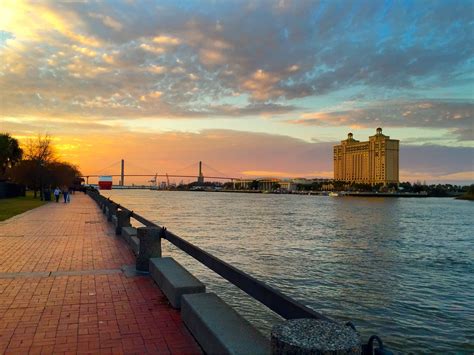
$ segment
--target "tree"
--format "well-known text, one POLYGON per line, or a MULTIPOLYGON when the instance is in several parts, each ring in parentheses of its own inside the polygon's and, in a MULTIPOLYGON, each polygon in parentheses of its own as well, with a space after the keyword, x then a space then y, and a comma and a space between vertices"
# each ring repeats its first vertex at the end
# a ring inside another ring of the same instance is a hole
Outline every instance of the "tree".
POLYGON ((39 135, 34 139, 29 139, 26 143, 24 149, 24 159, 10 169, 9 174, 13 181, 26 185, 34 191, 34 197, 37 198, 37 192, 40 191, 40 198, 43 199, 43 193, 45 188, 59 187, 74 188, 80 187, 83 180, 77 167, 69 163, 58 161, 55 155, 51 137, 47 135, 43 136, 39 135))
POLYGON ((77 167, 69 163, 65 162, 52 161, 40 167, 34 160, 24 160, 11 169, 11 174, 12 180, 26 185, 31 189, 35 191, 40 190, 44 187, 50 188, 53 187, 73 187, 75 183, 81 175, 77 167))
POLYGON ((346 182, 337 180, 338 181, 334 181, 333 184, 334 188, 332 188, 336 191, 342 191, 344 188, 346 184, 346 182))
POLYGON ((23 152, 19 145, 18 140, 12 137, 7 133, 2 133, 0 136, 0 178, 5 176, 7 169, 11 168, 17 164, 22 158, 23 152))
POLYGON ((45 184, 51 187, 73 187, 76 180, 81 175, 77 167, 71 164, 66 162, 61 162, 55 161, 46 165, 45 178, 45 184))
POLYGON ((275 191, 280 189, 281 187, 282 186, 278 183, 272 183, 271 188, 272 191, 275 191))
MULTIPOLYGON (((34 139, 28 139, 24 147, 24 159, 13 168, 11 170, 11 176, 14 181, 24 184, 34 191, 34 196, 36 199, 38 191, 42 192, 46 182, 47 165, 55 161, 55 156, 52 144, 51 137, 47 135, 43 136, 39 135, 34 139)), ((40 198, 43 199, 43 194, 40 192, 40 198)))
POLYGON ((250 183, 249 188, 252 190, 258 190, 259 188, 259 182, 258 180, 254 180, 250 183))
POLYGON ((405 191, 406 192, 411 192, 413 188, 412 187, 411 183, 409 182, 402 182, 399 184, 399 188, 405 191))
POLYGON ((234 187, 234 182, 227 182, 223 184, 223 188, 226 189, 233 189, 234 187))
POLYGON ((37 164, 31 160, 22 160, 21 162, 10 169, 9 174, 10 178, 15 182, 26 185, 27 187, 35 192, 35 199, 36 197, 36 193, 39 188, 39 181, 38 177, 39 173, 39 169, 37 164))
POLYGON ((52 144, 52 138, 48 135, 39 135, 34 139, 28 139, 25 146, 24 155, 25 160, 30 160, 44 165, 55 160, 55 153, 52 144))
POLYGON ((35 166, 34 172, 35 174, 34 195, 35 199, 37 195, 37 189, 39 188, 41 201, 43 198, 43 189, 45 182, 46 165, 51 163, 56 160, 51 137, 48 135, 38 135, 36 139, 30 139, 26 142, 25 151, 25 159, 33 162, 35 166))

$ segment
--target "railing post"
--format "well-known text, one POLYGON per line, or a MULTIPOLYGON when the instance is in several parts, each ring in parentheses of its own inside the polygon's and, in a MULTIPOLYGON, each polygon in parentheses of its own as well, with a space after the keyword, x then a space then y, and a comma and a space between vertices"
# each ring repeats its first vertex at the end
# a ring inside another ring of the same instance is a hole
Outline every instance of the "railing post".
POLYGON ((117 205, 111 201, 105 200, 106 211, 107 219, 109 222, 112 221, 112 216, 117 214, 117 205))
POLYGON ((139 252, 137 256, 136 263, 136 269, 139 271, 149 271, 149 259, 155 257, 161 257, 161 240, 163 233, 165 230, 164 228, 150 227, 138 227, 137 230, 137 236, 140 242, 139 245, 139 252))
POLYGON ((130 219, 130 212, 128 211, 120 210, 116 210, 117 222, 115 233, 117 235, 121 235, 122 229, 124 227, 129 227, 131 226, 130 219))
POLYGON ((101 209, 104 214, 106 213, 107 200, 103 197, 102 197, 98 199, 98 203, 101 209))
POLYGON ((362 354, 362 347, 359 335, 355 329, 351 326, 324 320, 314 319, 292 319, 284 322, 273 327, 271 333, 271 350, 273 355, 294 354, 335 354, 362 354))

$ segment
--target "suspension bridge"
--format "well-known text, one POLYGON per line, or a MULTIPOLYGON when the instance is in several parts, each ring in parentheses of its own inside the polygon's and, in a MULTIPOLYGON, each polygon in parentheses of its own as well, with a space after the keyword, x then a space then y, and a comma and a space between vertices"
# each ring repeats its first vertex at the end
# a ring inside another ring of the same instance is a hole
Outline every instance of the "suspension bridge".
POLYGON ((158 178, 166 179, 167 186, 170 186, 170 179, 196 179, 197 184, 200 185, 204 184, 205 179, 219 180, 228 181, 233 183, 242 180, 241 178, 229 176, 200 161, 192 164, 172 173, 153 173, 147 169, 132 164, 127 161, 127 165, 132 165, 134 170, 142 171, 147 173, 133 174, 127 174, 125 171, 125 160, 122 159, 121 161, 115 162, 93 174, 85 174, 81 177, 86 180, 86 184, 89 184, 89 178, 99 178, 102 176, 118 177, 120 178, 118 186, 125 186, 125 178, 151 178, 147 182, 157 186, 158 178), (203 171, 203 167, 210 172, 210 175, 204 175, 203 171), (197 174, 191 173, 186 173, 191 169, 198 172, 197 174), (119 167, 120 165, 120 171, 115 173, 113 171, 119 167))

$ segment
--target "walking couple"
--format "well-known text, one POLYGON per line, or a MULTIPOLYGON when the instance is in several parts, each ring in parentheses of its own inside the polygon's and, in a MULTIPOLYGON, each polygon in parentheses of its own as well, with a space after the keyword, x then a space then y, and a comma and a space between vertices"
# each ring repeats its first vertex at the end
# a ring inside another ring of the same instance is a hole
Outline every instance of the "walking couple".
POLYGON ((56 203, 60 202, 59 201, 59 198, 61 193, 63 194, 64 202, 65 203, 69 203, 71 200, 69 189, 67 187, 63 187, 61 191, 58 186, 56 189, 54 190, 54 194, 56 203))

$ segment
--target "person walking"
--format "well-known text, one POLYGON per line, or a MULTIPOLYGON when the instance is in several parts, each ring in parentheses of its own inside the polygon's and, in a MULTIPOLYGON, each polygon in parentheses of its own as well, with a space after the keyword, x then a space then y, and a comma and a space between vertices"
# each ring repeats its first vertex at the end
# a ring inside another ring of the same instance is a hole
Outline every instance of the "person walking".
POLYGON ((54 189, 54 194, 56 203, 58 203, 61 191, 60 191, 59 187, 56 187, 55 191, 54 189))
POLYGON ((69 202, 68 201, 68 198, 69 194, 68 189, 67 187, 63 187, 62 194, 63 194, 64 202, 65 203, 69 202))

